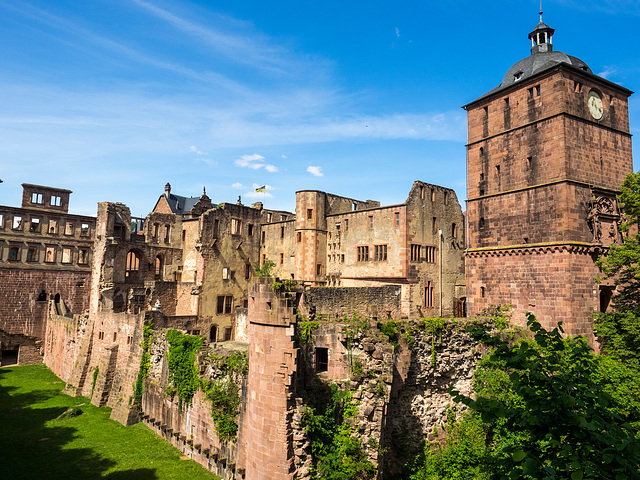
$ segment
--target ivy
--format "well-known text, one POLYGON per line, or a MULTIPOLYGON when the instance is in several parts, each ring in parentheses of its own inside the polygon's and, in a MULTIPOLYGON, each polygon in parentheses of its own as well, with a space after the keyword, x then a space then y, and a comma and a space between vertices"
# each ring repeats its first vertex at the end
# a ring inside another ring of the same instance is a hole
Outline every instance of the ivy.
POLYGON ((246 376, 248 372, 248 362, 246 353, 240 352, 235 352, 225 358, 215 357, 221 375, 203 384, 203 388, 207 398, 212 404, 211 413, 218 437, 224 441, 235 441, 237 437, 238 424, 237 417, 241 403, 240 390, 237 384, 240 376, 246 376))
POLYGON ((334 384, 317 384, 316 389, 309 396, 314 405, 308 405, 303 412, 302 421, 306 434, 310 441, 313 460, 313 465, 310 471, 312 480, 337 480, 368 479, 375 476, 375 466, 368 460, 361 441, 354 436, 357 427, 352 419, 356 416, 358 409, 358 403, 350 390, 343 390, 334 384))
POLYGON ((313 336, 312 331, 320 327, 318 322, 308 321, 305 320, 300 323, 299 335, 301 343, 304 347, 311 345, 313 340, 313 336))
POLYGON ((273 270, 276 265, 272 260, 266 259, 261 267, 257 265, 254 266, 254 272, 255 276, 260 277, 273 277, 273 270))
POLYGON ((90 398, 93 398, 94 391, 97 380, 99 374, 99 370, 98 366, 96 366, 93 372, 92 376, 92 380, 91 393, 90 398))
POLYGON ((174 388, 179 400, 179 407, 181 410, 184 405, 191 405, 193 397, 200 386, 201 382, 198 373, 198 369, 195 363, 197 350, 201 347, 204 340, 203 336, 182 334, 179 330, 172 329, 167 331, 166 338, 169 343, 168 355, 169 381, 174 388))
POLYGON ((134 393, 133 397, 135 406, 141 409, 144 390, 144 384, 151 366, 149 349, 152 342, 153 334, 152 323, 143 326, 143 340, 141 343, 141 347, 143 351, 141 356, 140 365, 136 381, 134 385, 134 393))

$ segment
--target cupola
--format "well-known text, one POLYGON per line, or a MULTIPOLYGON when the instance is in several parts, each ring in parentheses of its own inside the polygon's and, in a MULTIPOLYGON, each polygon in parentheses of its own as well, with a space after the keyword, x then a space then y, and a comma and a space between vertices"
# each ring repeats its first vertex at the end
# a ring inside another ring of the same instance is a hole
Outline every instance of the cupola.
POLYGON ((552 38, 555 30, 547 25, 542 20, 542 11, 540 11, 540 22, 529 35, 528 37, 531 41, 531 54, 534 54, 542 52, 549 52, 553 51, 552 38))

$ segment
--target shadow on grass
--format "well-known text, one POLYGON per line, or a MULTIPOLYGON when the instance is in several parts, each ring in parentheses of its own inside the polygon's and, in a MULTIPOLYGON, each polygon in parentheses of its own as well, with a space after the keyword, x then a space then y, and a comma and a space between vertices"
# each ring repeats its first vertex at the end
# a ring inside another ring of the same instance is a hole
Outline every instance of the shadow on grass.
POLYGON ((65 420, 55 420, 69 408, 74 400, 60 395, 60 389, 55 386, 37 389, 22 393, 16 392, 20 387, 5 384, 6 380, 13 368, 0 368, 0 473, 2 480, 32 479, 37 478, 73 480, 99 479, 120 480, 156 480, 157 476, 154 469, 137 469, 105 473, 116 465, 115 461, 103 457, 89 448, 77 448, 66 446, 78 436, 74 427, 64 426, 65 420))

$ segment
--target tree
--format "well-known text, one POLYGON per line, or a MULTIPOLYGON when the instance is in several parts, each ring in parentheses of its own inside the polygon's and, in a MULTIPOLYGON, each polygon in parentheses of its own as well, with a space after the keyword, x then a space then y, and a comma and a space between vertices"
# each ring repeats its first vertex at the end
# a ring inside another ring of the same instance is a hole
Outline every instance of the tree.
POLYGON ((479 395, 474 399, 452 391, 455 402, 462 402, 478 413, 486 424, 496 427, 495 435, 510 435, 510 442, 500 451, 495 451, 491 461, 494 478, 511 479, 519 478, 542 479, 570 478, 574 480, 585 478, 620 479, 639 479, 640 447, 634 436, 633 430, 615 410, 612 400, 598 379, 598 359, 583 337, 563 338, 561 325, 548 333, 530 313, 526 324, 534 335, 534 341, 522 341, 512 346, 498 335, 490 334, 486 325, 476 324, 469 328, 473 338, 488 345, 492 352, 487 360, 499 366, 508 375, 507 388, 516 396, 515 400, 479 395))
POLYGON ((602 352, 625 362, 640 372, 640 235, 630 231, 637 230, 640 220, 640 172, 628 175, 622 185, 619 200, 625 217, 619 229, 627 234, 620 246, 612 245, 607 254, 598 259, 597 264, 601 270, 604 278, 614 278, 618 293, 613 298, 615 312, 596 314, 594 324, 594 329, 602 348, 602 352))

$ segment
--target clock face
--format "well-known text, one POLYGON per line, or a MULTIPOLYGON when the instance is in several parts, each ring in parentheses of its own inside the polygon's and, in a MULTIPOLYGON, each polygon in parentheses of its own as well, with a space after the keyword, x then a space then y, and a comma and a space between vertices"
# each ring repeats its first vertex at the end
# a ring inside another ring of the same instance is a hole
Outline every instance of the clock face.
POLYGON ((603 108, 602 101, 600 96, 597 92, 592 90, 588 95, 587 103, 589 111, 594 119, 598 120, 602 118, 603 114, 603 108))

